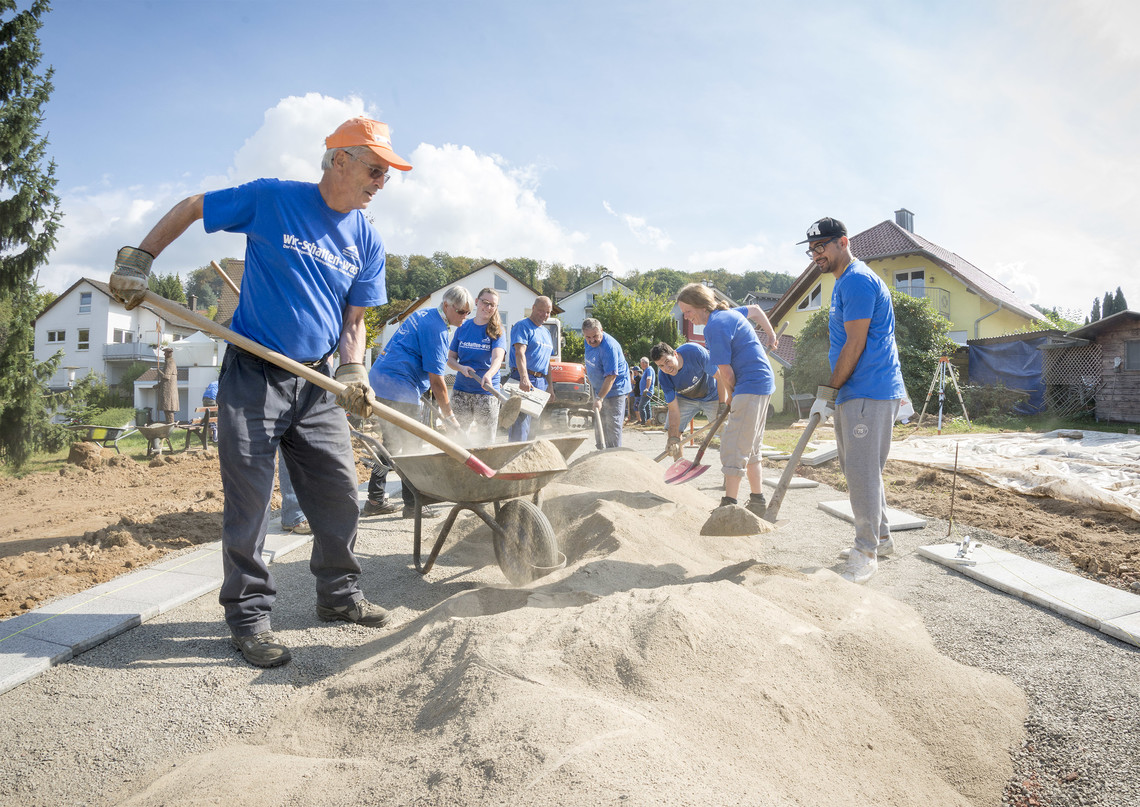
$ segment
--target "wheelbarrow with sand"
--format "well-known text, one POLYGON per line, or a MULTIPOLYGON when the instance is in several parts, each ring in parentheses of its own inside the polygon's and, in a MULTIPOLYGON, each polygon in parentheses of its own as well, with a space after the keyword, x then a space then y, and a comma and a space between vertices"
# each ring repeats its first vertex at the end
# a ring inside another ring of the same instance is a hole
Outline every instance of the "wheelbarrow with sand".
MULTIPOLYGON (((509 582, 523 586, 564 566, 567 558, 559 549, 553 529, 541 508, 542 488, 566 469, 566 460, 586 440, 585 436, 567 435, 540 441, 508 443, 475 448, 471 451, 487 464, 514 470, 511 478, 486 478, 461 472, 453 458, 444 453, 432 452, 389 456, 387 460, 411 486, 415 503, 413 556, 417 571, 424 576, 431 570, 451 531, 459 514, 465 510, 473 513, 491 529, 496 560, 509 582), (422 558, 423 536, 423 508, 429 504, 453 503, 426 559, 422 558), (523 476, 528 468, 534 471, 523 476)), ((354 436, 377 460, 384 461, 383 447, 372 437, 355 432, 354 436)))
MULTIPOLYGON (((411 433, 425 442, 442 450, 443 455, 433 454, 435 461, 423 468, 405 458, 396 461, 401 474, 407 472, 414 486, 424 485, 424 491, 440 493, 445 500, 457 491, 447 485, 462 477, 471 477, 466 480, 478 494, 471 502, 486 502, 531 495, 536 492, 554 475, 566 469, 565 457, 562 451, 547 441, 507 444, 486 448, 477 455, 410 417, 380 403, 372 401, 373 414, 411 433), (444 478, 442 489, 427 480, 437 475, 444 478), (497 470, 488 462, 503 463, 497 470), (446 456, 448 462, 439 462, 441 456, 446 456)), ((159 310, 179 316, 204 332, 221 338, 320 387, 338 395, 346 391, 346 386, 315 369, 295 361, 148 290, 143 301, 159 310)), ((534 553, 533 557, 521 558, 518 565, 508 558, 507 566, 528 565, 545 569, 541 562, 557 560, 549 554, 534 553)), ((420 512, 417 504, 417 545, 419 540, 420 512)), ((528 524, 538 520, 529 516, 517 517, 528 524)), ((516 512, 524 508, 515 504, 509 509, 516 512)), ((548 534, 552 533, 544 517, 548 534)), ((515 533, 525 536, 526 530, 515 533)))

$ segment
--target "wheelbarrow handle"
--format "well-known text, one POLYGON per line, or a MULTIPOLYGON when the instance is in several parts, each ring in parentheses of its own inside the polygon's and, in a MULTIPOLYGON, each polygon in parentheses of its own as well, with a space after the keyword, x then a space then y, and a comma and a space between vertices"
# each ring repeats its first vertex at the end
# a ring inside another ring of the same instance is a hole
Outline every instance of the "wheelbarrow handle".
MULTIPOLYGON (((172 315, 191 322, 202 331, 221 338, 338 396, 346 390, 345 385, 314 369, 295 361, 229 329, 201 315, 150 291, 146 291, 143 302, 172 315)), ((496 472, 465 449, 422 423, 374 400, 372 406, 375 415, 415 435, 426 442, 435 446, 481 475, 491 479, 496 472)))

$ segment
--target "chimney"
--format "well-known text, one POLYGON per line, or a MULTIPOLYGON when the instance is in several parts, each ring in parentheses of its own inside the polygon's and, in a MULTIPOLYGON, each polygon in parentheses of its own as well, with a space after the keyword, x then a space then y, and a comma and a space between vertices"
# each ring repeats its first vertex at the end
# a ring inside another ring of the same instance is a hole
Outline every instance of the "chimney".
POLYGON ((914 215, 910 210, 903 208, 895 211, 895 223, 908 232, 914 233, 913 225, 914 215))
POLYGON ((197 295, 191 294, 189 297, 189 307, 188 305, 190 311, 197 311, 197 295))

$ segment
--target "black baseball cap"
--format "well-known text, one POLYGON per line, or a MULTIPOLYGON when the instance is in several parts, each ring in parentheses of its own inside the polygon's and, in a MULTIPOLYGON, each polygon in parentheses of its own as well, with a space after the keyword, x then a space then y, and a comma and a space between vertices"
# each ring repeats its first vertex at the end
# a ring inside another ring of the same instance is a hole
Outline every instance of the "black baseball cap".
POLYGON ((848 234, 846 226, 840 221, 831 217, 824 217, 813 223, 807 230, 807 238, 803 241, 797 242, 797 244, 803 244, 813 241, 840 237, 848 234))

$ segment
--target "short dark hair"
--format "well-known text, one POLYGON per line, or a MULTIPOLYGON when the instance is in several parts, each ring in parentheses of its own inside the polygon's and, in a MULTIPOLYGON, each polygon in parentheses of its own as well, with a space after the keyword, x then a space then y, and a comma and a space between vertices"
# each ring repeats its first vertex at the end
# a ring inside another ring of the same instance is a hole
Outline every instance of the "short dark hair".
POLYGON ((650 360, 654 362, 672 355, 676 352, 668 343, 660 342, 651 347, 649 354, 650 360))

